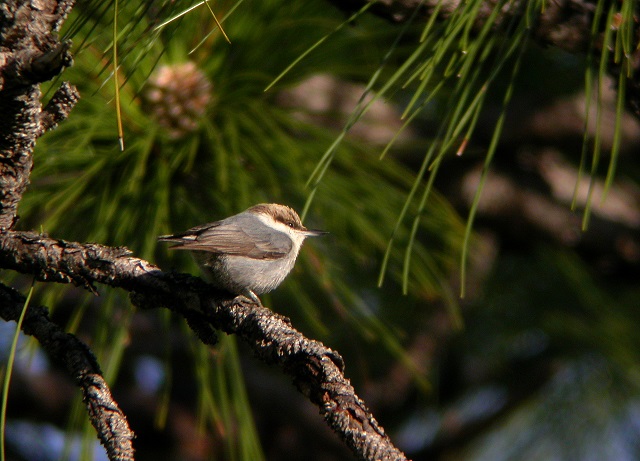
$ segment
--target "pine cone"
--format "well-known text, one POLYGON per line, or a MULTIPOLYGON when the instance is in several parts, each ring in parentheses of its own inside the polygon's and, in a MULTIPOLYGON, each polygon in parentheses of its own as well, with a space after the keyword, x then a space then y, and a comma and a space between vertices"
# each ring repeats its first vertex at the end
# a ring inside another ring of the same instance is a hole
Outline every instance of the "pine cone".
POLYGON ((173 139, 179 139, 197 130, 200 122, 212 98, 212 85, 203 72, 198 69, 194 62, 162 66, 155 70, 147 84, 147 88, 143 95, 143 106, 162 127, 167 129, 167 135, 173 139))

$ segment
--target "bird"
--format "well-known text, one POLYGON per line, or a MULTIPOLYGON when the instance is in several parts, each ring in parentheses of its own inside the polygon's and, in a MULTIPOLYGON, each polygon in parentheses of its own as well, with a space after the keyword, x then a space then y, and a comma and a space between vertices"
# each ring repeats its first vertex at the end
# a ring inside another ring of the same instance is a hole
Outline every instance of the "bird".
POLYGON ((317 230, 308 230, 302 223, 298 214, 288 206, 272 203, 262 203, 253 206, 242 212, 221 220, 197 226, 180 233, 158 237, 158 241, 174 243, 171 249, 191 251, 213 285, 236 295, 246 297, 262 306, 258 295, 269 292, 278 287, 292 270, 301 247, 306 238, 323 235, 328 232, 317 230))

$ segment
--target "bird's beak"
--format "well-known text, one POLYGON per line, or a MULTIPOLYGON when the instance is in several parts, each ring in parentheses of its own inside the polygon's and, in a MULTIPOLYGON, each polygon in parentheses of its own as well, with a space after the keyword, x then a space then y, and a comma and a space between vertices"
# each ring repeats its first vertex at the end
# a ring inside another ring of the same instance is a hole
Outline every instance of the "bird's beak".
POLYGON ((325 235, 329 233, 330 232, 319 230, 305 230, 304 233, 305 237, 312 237, 325 235))

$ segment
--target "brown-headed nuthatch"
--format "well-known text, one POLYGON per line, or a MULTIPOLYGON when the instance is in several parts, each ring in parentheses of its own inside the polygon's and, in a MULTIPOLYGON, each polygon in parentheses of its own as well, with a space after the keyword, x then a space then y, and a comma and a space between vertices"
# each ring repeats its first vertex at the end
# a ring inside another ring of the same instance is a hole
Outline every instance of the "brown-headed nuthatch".
POLYGON ((200 265, 204 266, 214 285, 235 294, 244 295, 261 304, 257 295, 271 291, 280 285, 293 268, 302 243, 307 237, 323 235, 327 232, 306 229, 295 211, 287 206, 276 204, 258 204, 240 213, 219 221, 198 226, 178 234, 158 237, 159 241, 176 243, 171 248, 193 251, 200 265))

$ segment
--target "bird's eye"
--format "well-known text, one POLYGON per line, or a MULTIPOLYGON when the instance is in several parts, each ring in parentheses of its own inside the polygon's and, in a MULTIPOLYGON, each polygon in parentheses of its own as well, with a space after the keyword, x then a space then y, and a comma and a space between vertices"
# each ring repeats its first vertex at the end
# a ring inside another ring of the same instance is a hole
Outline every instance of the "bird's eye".
POLYGON ((288 227, 293 228, 294 228, 294 223, 291 221, 290 221, 286 223, 288 227))

